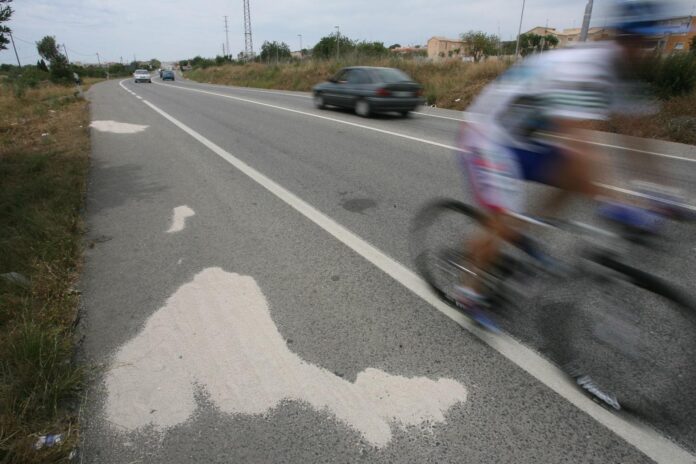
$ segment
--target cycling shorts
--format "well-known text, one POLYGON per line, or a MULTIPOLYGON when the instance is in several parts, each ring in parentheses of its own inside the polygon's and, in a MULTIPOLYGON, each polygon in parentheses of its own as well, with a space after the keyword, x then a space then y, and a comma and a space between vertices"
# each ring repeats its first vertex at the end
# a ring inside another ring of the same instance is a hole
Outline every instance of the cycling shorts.
POLYGON ((492 211, 522 213, 525 201, 524 188, 524 181, 530 181, 554 186, 556 173, 564 161, 565 153, 560 147, 536 141, 530 142, 524 148, 486 143, 467 147, 462 156, 475 199, 483 207, 492 211))

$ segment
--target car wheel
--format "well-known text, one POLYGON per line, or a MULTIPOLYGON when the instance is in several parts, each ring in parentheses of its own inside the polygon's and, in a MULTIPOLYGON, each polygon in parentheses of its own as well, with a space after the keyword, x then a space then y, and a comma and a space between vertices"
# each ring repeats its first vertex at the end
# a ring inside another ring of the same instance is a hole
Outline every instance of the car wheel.
POLYGON ((320 109, 324 109, 326 106, 324 98, 320 93, 318 93, 314 95, 314 104, 316 108, 320 109))
POLYGON ((371 112, 371 110, 370 105, 368 101, 364 99, 361 99, 356 102, 355 106, 355 110, 356 114, 362 117, 366 118, 370 116, 371 112))
POLYGON ((406 118, 410 117, 411 112, 408 110, 404 110, 406 111, 400 111, 400 114, 402 118, 406 118))

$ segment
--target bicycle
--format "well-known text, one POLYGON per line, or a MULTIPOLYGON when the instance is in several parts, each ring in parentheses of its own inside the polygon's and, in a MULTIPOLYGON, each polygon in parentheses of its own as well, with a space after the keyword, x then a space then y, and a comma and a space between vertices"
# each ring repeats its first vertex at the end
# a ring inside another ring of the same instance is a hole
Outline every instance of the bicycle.
POLYGON ((491 305, 491 316, 503 330, 514 333, 522 324, 515 324, 525 306, 534 306, 533 326, 525 335, 542 349, 590 397, 611 410, 663 414, 665 403, 696 398, 696 379, 694 364, 696 357, 696 309, 691 299, 681 289, 667 281, 626 263, 626 254, 618 251, 617 244, 629 249, 628 244, 647 242, 640 232, 627 228, 620 233, 577 222, 542 220, 520 215, 516 219, 529 223, 531 227, 568 234, 573 249, 570 253, 565 245, 557 252, 565 255, 563 259, 555 256, 549 244, 543 246, 523 234, 514 242, 505 241, 498 259, 487 271, 478 270, 468 261, 463 239, 468 227, 482 228, 487 214, 469 205, 451 199, 437 199, 423 207, 414 218, 411 239, 411 249, 416 269, 439 298, 471 318, 467 309, 460 306, 452 291, 466 273, 478 282, 480 289, 491 305))

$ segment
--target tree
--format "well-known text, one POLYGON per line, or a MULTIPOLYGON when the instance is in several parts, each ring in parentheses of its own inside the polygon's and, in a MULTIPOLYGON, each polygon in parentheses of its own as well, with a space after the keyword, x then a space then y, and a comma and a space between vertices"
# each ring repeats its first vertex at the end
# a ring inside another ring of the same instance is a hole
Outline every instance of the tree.
POLYGON ((47 61, 51 62, 57 58, 61 54, 59 50, 56 42, 55 37, 50 36, 46 36, 37 43, 37 50, 40 56, 47 61))
POLYGON ((383 56, 389 53, 389 49, 385 47, 383 42, 371 42, 363 41, 355 44, 355 49, 360 55, 365 56, 372 56, 374 57, 383 56))
POLYGON ((312 56, 320 58, 331 58, 337 56, 337 45, 338 45, 340 54, 344 54, 353 51, 355 47, 355 44, 352 40, 345 36, 336 34, 331 34, 320 39, 320 40, 314 47, 312 51, 312 56))
POLYGON ((544 36, 533 34, 522 34, 520 37, 520 52, 523 57, 531 53, 545 51, 555 47, 558 45, 559 41, 557 37, 551 34, 544 36))
POLYGON ((690 52, 694 55, 696 55, 696 36, 694 36, 691 41, 690 48, 690 52))
POLYGON ((7 44, 9 43, 9 39, 5 36, 11 32, 10 28, 1 24, 10 20, 13 11, 8 4, 13 0, 0 0, 0 50, 7 49, 7 44))
POLYGON ((461 38, 465 45, 466 52, 467 56, 472 56, 475 62, 479 62, 483 57, 487 57, 497 52, 499 39, 496 35, 490 34, 480 31, 470 31, 461 35, 461 38))
POLYGON ((273 41, 274 42, 264 41, 261 47, 261 51, 260 56, 261 61, 269 61, 285 59, 289 59, 291 56, 291 51, 288 43, 273 41))
POLYGON ((398 48, 401 48, 401 45, 397 43, 395 44, 393 44, 388 47, 390 51, 391 50, 398 48))
POLYGON ((51 79, 54 81, 63 81, 70 80, 72 77, 67 57, 59 51, 55 38, 51 36, 46 36, 37 43, 37 51, 42 58, 50 63, 50 69, 51 79))
POLYGON ((42 59, 38 61, 37 62, 37 68, 43 71, 48 72, 49 70, 44 60, 42 59))
POLYGON ((151 70, 153 69, 157 69, 161 68, 161 63, 159 60, 155 59, 151 59, 149 62, 149 66, 151 70))

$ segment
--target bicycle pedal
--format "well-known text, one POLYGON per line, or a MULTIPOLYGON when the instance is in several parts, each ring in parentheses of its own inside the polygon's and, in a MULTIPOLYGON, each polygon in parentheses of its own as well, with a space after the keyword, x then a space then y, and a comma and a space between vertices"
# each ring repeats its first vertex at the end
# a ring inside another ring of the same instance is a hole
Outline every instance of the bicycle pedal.
POLYGON ((579 387, 601 403, 617 411, 621 410, 622 408, 616 396, 608 392, 603 391, 588 375, 582 375, 575 378, 575 382, 579 387))

